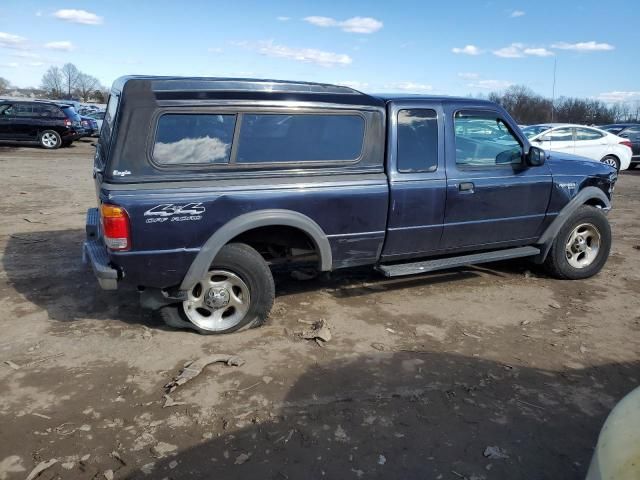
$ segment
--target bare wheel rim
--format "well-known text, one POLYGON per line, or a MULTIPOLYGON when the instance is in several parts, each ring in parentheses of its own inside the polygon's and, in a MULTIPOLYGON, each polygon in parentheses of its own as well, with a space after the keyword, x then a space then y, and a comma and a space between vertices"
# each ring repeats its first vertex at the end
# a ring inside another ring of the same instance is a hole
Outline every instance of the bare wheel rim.
POLYGON ((54 134, 49 132, 46 132, 42 134, 41 138, 41 142, 47 147, 55 147, 57 144, 57 139, 55 135, 54 134))
POLYGON ((209 331, 223 331, 234 327, 241 323, 250 308, 250 290, 244 281, 234 273, 224 270, 213 270, 208 272, 203 279, 188 292, 188 298, 183 303, 183 309, 188 319, 199 328, 209 331))
POLYGON ((565 248, 565 253, 567 261, 573 268, 580 269, 586 268, 592 264, 598 256, 601 244, 601 235, 597 227, 589 223, 583 223, 574 228, 567 241, 565 248))
POLYGON ((617 164, 616 160, 612 157, 606 157, 603 161, 604 164, 617 168, 617 164))

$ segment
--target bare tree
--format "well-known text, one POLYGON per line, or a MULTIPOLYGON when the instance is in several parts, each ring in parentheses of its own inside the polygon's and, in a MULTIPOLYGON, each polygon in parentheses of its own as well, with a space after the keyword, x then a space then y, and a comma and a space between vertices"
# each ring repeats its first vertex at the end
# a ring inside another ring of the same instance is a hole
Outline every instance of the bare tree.
POLYGON ((100 88, 100 84, 97 78, 87 74, 83 73, 79 73, 77 80, 77 85, 76 89, 82 101, 87 102, 91 96, 92 97, 96 90, 100 88))
POLYGON ((62 97, 63 93, 64 77, 62 72, 60 68, 56 66, 51 66, 45 73, 42 78, 41 83, 41 88, 46 91, 48 95, 52 98, 57 99, 62 97))
POLYGON ((6 79, 2 77, 0 77, 0 93, 4 93, 8 90, 10 86, 10 82, 6 79))
POLYGON ((68 63, 63 66, 61 70, 64 78, 64 89, 68 96, 68 100, 72 98, 72 92, 76 89, 79 77, 81 73, 73 63, 68 63))

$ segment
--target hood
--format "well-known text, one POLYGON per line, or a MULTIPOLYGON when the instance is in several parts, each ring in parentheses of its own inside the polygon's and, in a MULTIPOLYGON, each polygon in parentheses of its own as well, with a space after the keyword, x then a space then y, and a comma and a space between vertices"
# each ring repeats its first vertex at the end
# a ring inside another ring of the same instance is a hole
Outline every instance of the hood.
POLYGON ((571 154, 552 151, 546 151, 547 155, 546 162, 554 175, 561 175, 608 176, 612 173, 617 173, 615 169, 596 160, 571 154))

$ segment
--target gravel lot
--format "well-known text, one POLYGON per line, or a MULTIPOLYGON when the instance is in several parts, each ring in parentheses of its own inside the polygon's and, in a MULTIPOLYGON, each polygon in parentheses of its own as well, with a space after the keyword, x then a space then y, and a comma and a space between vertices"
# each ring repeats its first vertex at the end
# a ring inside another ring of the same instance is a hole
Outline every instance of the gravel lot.
POLYGON ((552 280, 526 262, 511 262, 389 281, 366 269, 333 273, 331 277, 305 281, 277 277, 277 300, 269 323, 259 329, 218 338, 165 329, 154 316, 138 307, 136 291, 103 292, 81 262, 85 210, 96 203, 91 175, 93 148, 88 140, 51 152, 29 147, 0 146, 0 242, 1 262, 0 285, 0 479, 25 478, 39 462, 58 459, 37 478, 165 478, 356 479, 360 478, 445 479, 584 479, 599 429, 611 406, 640 382, 640 170, 621 174, 610 216, 614 234, 613 252, 603 272, 593 279, 573 282, 552 280), (185 362, 213 354, 236 354, 246 362, 241 366, 212 365, 170 395, 178 405, 164 408, 164 385, 179 373, 185 362), (297 334, 319 318, 330 323, 333 337, 323 348, 297 334), (487 447, 497 447, 498 458, 485 457, 487 447))

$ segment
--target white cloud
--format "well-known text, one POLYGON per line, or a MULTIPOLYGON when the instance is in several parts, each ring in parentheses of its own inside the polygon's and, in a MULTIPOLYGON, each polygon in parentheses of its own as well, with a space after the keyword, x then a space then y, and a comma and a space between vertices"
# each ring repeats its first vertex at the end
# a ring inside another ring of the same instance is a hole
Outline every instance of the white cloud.
POLYGON ((33 67, 39 67, 45 65, 45 63, 43 62, 37 61, 33 61, 35 62, 31 62, 27 63, 28 66, 33 67))
POLYGON ((14 62, 9 62, 11 63, 0 64, 0 67, 11 68, 16 68, 20 65, 18 63, 14 62))
POLYGON ((54 41, 53 42, 49 42, 45 44, 44 45, 45 48, 53 50, 70 51, 74 49, 75 48, 71 41, 54 41))
POLYGON ((612 91, 599 94, 596 98, 604 102, 609 103, 627 102, 634 101, 640 101, 640 91, 612 91))
POLYGON ((331 17, 319 16, 307 16, 303 20, 313 25, 324 28, 333 27, 337 27, 346 32, 353 33, 370 34, 379 30, 383 27, 383 23, 376 19, 369 17, 353 17, 343 21, 340 21, 331 17))
POLYGON ((476 88, 493 90, 497 90, 506 88, 512 85, 512 83, 507 81, 499 80, 479 80, 476 82, 468 84, 469 87, 476 88))
POLYGON ((481 76, 477 73, 469 72, 465 72, 461 73, 458 73, 458 77, 462 78, 466 80, 474 80, 479 78, 481 76))
POLYGON ((521 58, 527 56, 532 56, 545 57, 555 55, 552 51, 542 47, 528 47, 521 43, 512 43, 511 45, 497 50, 492 51, 494 55, 504 58, 521 58))
POLYGON ((352 64, 352 59, 347 55, 310 48, 296 48, 283 45, 278 45, 271 41, 265 41, 259 43, 256 50, 261 54, 273 57, 286 58, 298 61, 313 63, 326 67, 341 66, 352 64))
POLYGON ((519 43, 514 43, 509 46, 492 51, 494 55, 504 58, 520 58, 524 56, 523 50, 523 45, 519 43))
POLYGON ((285 22, 290 20, 291 18, 292 17, 284 16, 279 16, 277 17, 276 17, 278 21, 282 21, 285 22))
POLYGON ((383 23, 380 21, 370 17, 354 17, 339 23, 342 30, 346 32, 368 34, 373 33, 379 30, 383 27, 383 23))
POLYGON ((521 17, 525 15, 527 13, 521 10, 515 10, 511 12, 510 17, 513 18, 521 17))
POLYGON ((478 55, 484 52, 474 45, 467 45, 461 48, 457 47, 452 48, 452 52, 456 54, 478 55))
POLYGON ((41 17, 43 14, 44 13, 40 10, 38 10, 37 12, 36 10, 35 16, 37 17, 41 17))
POLYGON ((609 51, 615 48, 613 45, 606 43, 598 43, 594 41, 589 41, 587 42, 570 43, 564 42, 559 42, 552 45, 551 47, 556 49, 565 50, 570 50, 582 52, 603 51, 609 51))
POLYGON ((223 51, 224 50, 220 47, 210 47, 209 49, 208 47, 208 52, 213 53, 222 53, 223 51))
POLYGON ((386 84, 385 87, 387 89, 405 92, 418 93, 422 93, 429 92, 433 90, 433 86, 428 84, 418 83, 409 81, 405 82, 399 82, 390 84, 386 84))
POLYGON ((553 52, 545 48, 540 47, 538 48, 526 48, 522 51, 527 55, 543 57, 552 56, 555 54, 553 52))
POLYGON ((93 13, 89 12, 85 10, 73 9, 62 9, 55 12, 53 16, 59 19, 70 22, 88 25, 98 25, 103 23, 103 18, 93 13))
POLYGON ((16 35, 4 32, 0 32, 0 47, 9 48, 23 48, 26 41, 26 38, 16 35))

